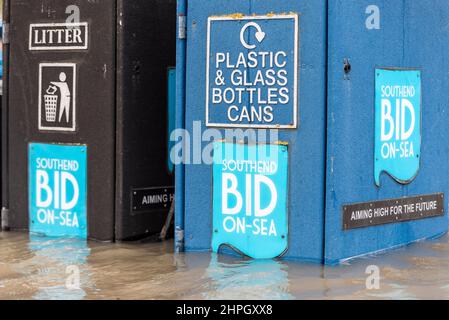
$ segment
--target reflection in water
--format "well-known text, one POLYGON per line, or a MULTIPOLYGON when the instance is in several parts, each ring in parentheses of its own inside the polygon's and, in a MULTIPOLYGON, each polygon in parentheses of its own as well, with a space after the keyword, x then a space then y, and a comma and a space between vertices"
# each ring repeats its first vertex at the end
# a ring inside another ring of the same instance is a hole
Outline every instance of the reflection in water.
POLYGON ((42 266, 38 270, 36 276, 40 282, 44 283, 33 297, 33 299, 53 299, 76 300, 83 299, 86 294, 82 288, 88 287, 89 272, 86 264, 90 251, 85 240, 77 239, 61 239, 30 235, 28 248, 42 262, 42 266))
POLYGON ((209 299, 255 299, 268 300, 295 299, 289 292, 288 273, 288 266, 279 261, 269 260, 237 260, 233 257, 225 256, 220 256, 216 254, 212 254, 210 264, 206 271, 206 275, 211 281, 211 286, 213 290, 204 293, 204 298, 209 299))
POLYGON ((173 255, 173 242, 155 243, 108 244, 71 239, 54 239, 32 236, 22 233, 0 233, 0 299, 431 299, 449 299, 449 237, 420 243, 380 255, 357 259, 337 267, 323 267, 318 265, 279 261, 263 260, 255 261, 232 256, 203 253, 194 253, 173 255), (379 290, 367 290, 366 285, 366 268, 371 265, 378 266, 381 278, 379 290), (80 271, 80 289, 67 288, 66 283, 72 273, 68 272, 73 265, 80 271))

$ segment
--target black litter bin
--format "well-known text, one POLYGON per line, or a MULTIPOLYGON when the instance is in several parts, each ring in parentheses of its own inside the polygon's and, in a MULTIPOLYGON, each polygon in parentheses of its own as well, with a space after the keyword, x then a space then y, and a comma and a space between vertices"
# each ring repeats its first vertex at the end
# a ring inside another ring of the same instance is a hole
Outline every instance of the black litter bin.
POLYGON ((3 165, 8 171, 3 213, 11 229, 21 229, 50 236, 73 236, 101 240, 130 240, 158 233, 164 224, 173 196, 173 178, 167 165, 167 122, 167 81, 168 69, 175 65, 176 0, 56 0, 30 1, 8 0, 5 7, 9 15, 9 39, 8 54, 6 112, 7 136, 2 143, 7 152, 3 165))

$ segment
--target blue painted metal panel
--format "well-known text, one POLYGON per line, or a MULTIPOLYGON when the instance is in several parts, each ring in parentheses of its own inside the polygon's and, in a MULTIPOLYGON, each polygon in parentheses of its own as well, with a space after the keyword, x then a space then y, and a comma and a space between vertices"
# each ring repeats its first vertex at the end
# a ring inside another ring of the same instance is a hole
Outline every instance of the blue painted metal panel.
MULTIPOLYGON (((181 130, 185 128, 185 106, 186 80, 185 76, 186 72, 186 40, 185 31, 187 11, 187 0, 177 0, 177 30, 176 53, 176 110, 175 123, 176 129, 181 130)), ((185 168, 183 163, 177 163, 175 166, 175 228, 175 252, 180 252, 184 250, 184 228, 185 215, 184 206, 185 178, 185 168)))
MULTIPOLYGON (((299 126, 297 130, 282 130, 279 134, 279 140, 289 143, 289 154, 290 158, 288 203, 290 227, 289 248, 285 255, 286 258, 297 259, 320 262, 323 260, 324 243, 323 239, 324 225, 326 103, 326 29, 327 9, 326 2, 318 1, 301 2, 292 0, 234 0, 214 1, 189 0, 187 24, 188 35, 186 59, 186 77, 188 81, 185 88, 186 97, 185 110, 185 127, 193 137, 194 129, 200 134, 204 131, 206 114, 205 105, 206 101, 207 21, 209 17, 235 14, 239 13, 247 16, 289 12, 298 13, 300 17, 299 29, 300 35, 299 56, 299 111, 298 120, 299 126)), ((185 165, 185 175, 175 177, 179 183, 185 177, 184 188, 185 245, 187 251, 211 250, 212 236, 212 169, 210 165, 185 165)))
POLYGON ((172 173, 174 172, 174 164, 170 156, 170 153, 175 143, 170 138, 171 133, 175 130, 176 125, 176 121, 175 117, 176 113, 176 68, 169 68, 168 73, 168 107, 167 105, 168 122, 167 129, 168 127, 167 135, 168 139, 167 158, 167 164, 169 172, 172 173))
POLYGON ((449 3, 445 0, 419 1, 357 0, 329 1, 328 137, 325 252, 325 263, 333 264, 345 259, 402 245, 421 239, 435 237, 448 231, 447 204, 445 203, 445 216, 414 221, 343 231, 342 212, 343 205, 442 192, 447 196, 449 192, 449 139, 446 128, 449 121, 449 96, 445 93, 449 78, 446 55, 449 50, 448 35, 449 3), (374 177, 375 97, 375 71, 376 67, 403 68, 416 68, 421 71, 422 93, 422 139, 420 171, 412 182, 404 186, 386 174, 381 174, 380 187, 376 186, 374 177), (369 17, 379 9, 380 24, 376 26, 376 21, 369 17), (351 67, 345 75, 343 61, 348 58, 351 67))
POLYGON ((52 237, 66 236, 71 237, 87 238, 87 147, 78 145, 65 145, 30 143, 29 148, 29 198, 30 232, 52 237))

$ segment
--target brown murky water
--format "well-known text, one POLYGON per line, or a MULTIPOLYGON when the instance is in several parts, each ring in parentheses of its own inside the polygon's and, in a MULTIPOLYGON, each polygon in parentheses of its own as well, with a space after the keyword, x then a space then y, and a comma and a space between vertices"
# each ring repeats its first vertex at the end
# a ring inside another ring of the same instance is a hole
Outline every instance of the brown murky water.
POLYGON ((420 243, 380 255, 358 259, 339 267, 328 267, 290 262, 244 260, 234 257, 203 253, 173 255, 173 242, 142 244, 107 244, 75 240, 50 239, 19 233, 0 233, 0 299, 449 299, 449 237, 420 243), (367 290, 365 269, 371 265, 378 266, 381 278, 379 290, 367 290), (79 271, 80 288, 67 287, 66 283, 73 283, 74 268, 79 271))

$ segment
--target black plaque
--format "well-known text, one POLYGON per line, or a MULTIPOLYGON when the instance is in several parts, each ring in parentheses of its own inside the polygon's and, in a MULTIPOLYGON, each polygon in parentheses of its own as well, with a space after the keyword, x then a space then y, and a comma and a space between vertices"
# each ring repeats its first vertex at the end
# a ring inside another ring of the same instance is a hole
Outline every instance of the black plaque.
POLYGON ((444 193, 425 195, 395 199, 361 203, 347 205, 343 207, 343 229, 348 230, 366 227, 417 220, 441 216, 444 216, 444 193))
POLYGON ((174 199, 174 187, 164 187, 162 188, 156 188, 136 189, 132 191, 132 213, 143 212, 157 212, 169 209, 174 199))

